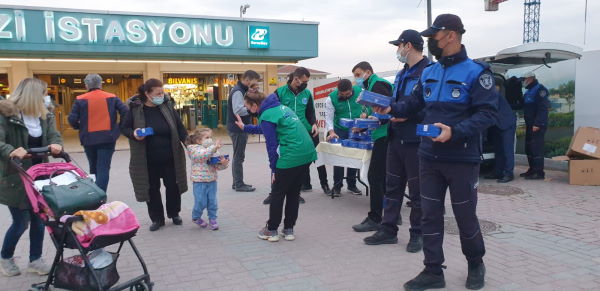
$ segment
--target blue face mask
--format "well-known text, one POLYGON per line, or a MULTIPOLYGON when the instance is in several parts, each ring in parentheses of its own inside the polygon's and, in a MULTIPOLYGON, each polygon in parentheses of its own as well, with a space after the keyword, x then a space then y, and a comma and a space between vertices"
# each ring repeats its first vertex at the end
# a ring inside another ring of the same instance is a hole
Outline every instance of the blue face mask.
POLYGON ((355 78, 355 80, 356 84, 362 88, 364 88, 364 80, 365 82, 364 75, 366 74, 363 74, 363 77, 355 78))
POLYGON ((152 98, 151 102, 156 105, 160 105, 163 104, 164 100, 164 95, 162 95, 153 97, 152 98))

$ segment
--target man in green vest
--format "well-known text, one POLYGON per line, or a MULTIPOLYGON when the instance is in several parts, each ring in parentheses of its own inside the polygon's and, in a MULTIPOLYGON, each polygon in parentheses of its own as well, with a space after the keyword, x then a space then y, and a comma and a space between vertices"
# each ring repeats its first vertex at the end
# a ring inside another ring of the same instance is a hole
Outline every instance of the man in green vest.
MULTIPOLYGON (((333 91, 325 101, 325 127, 328 134, 327 139, 329 142, 332 138, 343 139, 348 139, 350 128, 345 127, 340 124, 340 119, 344 118, 348 118, 352 119, 366 116, 366 108, 356 102, 359 95, 362 90, 361 86, 353 86, 350 80, 346 79, 341 79, 337 85, 337 89, 333 91)), ((342 167, 334 166, 334 184, 332 190, 332 195, 339 196, 343 186, 344 168, 342 167)), ((361 191, 356 186, 357 169, 347 168, 347 190, 356 195, 361 195, 361 191)))
MULTIPOLYGON (((315 147, 319 143, 314 102, 311 92, 307 89, 307 85, 310 78, 310 74, 309 70, 303 67, 297 67, 295 71, 289 74, 287 84, 277 89, 275 92, 282 105, 289 107, 298 116, 299 120, 312 138, 315 147)), ((325 193, 329 193, 330 189, 328 185, 326 169, 324 165, 317 168, 322 189, 325 193)), ((306 192, 312 190, 309 167, 307 168, 301 191, 306 192)), ((270 204, 270 196, 262 203, 270 204)), ((306 201, 300 196, 300 204, 306 201)))
MULTIPOLYGON (((356 232, 362 232, 375 231, 379 229, 382 220, 383 206, 383 199, 385 190, 385 186, 387 145, 387 136, 388 124, 384 123, 372 132, 372 138, 374 142, 371 160, 368 173, 368 180, 371 191, 370 200, 370 211, 365 219, 359 224, 352 226, 356 232)), ((357 64, 352 70, 356 84, 368 91, 391 97, 393 94, 392 84, 373 73, 373 67, 367 62, 364 61, 357 64)))

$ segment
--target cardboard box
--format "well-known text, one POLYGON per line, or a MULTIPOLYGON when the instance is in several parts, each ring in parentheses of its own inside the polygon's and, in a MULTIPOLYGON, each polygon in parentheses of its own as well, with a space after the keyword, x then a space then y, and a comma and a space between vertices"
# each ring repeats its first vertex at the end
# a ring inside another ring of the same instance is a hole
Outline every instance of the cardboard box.
POLYGON ((577 129, 577 130, 572 140, 566 155, 570 157, 584 157, 596 159, 600 159, 600 129, 591 127, 581 127, 577 129))
POLYGON ((594 186, 600 186, 600 160, 569 160, 569 184, 573 185, 594 186))

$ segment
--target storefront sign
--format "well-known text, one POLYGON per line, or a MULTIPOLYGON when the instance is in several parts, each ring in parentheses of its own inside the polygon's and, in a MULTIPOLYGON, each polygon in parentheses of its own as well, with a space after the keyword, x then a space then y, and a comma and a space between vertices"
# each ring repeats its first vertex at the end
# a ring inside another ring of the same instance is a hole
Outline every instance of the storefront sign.
POLYGON ((326 79, 316 80, 314 83, 319 86, 313 87, 313 92, 315 107, 317 123, 320 132, 325 132, 325 124, 326 112, 325 107, 327 98, 332 91, 336 90, 339 79, 335 78, 333 79, 326 79))
POLYGON ((198 78, 167 78, 167 84, 198 84, 198 78))
POLYGON ((204 59, 243 59, 249 61, 253 59, 281 59, 298 60, 317 56, 317 23, 301 22, 271 22, 233 19, 201 18, 173 15, 130 15, 89 11, 76 11, 40 10, 29 7, 0 6, 0 57, 19 55, 30 57, 51 57, 55 55, 73 57, 85 55, 85 57, 98 58, 110 55, 115 58, 125 55, 135 58, 142 58, 150 56, 162 58, 193 59, 199 55, 204 59), (272 35, 278 37, 277 45, 271 42, 272 35), (257 54, 255 49, 269 49, 257 54), (254 58, 243 58, 251 55, 254 58), (294 30, 294 34, 286 33, 294 30), (303 39, 299 43, 296 39, 303 39))
POLYGON ((270 44, 270 35, 268 26, 248 26, 248 34, 249 48, 259 48, 263 49, 265 48, 269 48, 270 44))

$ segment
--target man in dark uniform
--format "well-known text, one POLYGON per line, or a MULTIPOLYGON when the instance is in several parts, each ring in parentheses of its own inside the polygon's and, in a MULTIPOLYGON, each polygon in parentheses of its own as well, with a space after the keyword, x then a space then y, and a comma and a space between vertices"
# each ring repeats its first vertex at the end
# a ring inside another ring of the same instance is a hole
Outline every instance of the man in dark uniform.
POLYGON ((525 150, 528 158, 529 168, 525 173, 520 174, 520 176, 530 180, 545 179, 544 166, 544 136, 547 128, 549 109, 548 91, 543 85, 539 83, 533 72, 528 72, 523 77, 523 85, 527 90, 524 96, 524 104, 523 106, 526 129, 525 150))
POLYGON ((506 98, 504 87, 499 85, 504 83, 504 78, 496 76, 496 87, 499 94, 498 115, 497 124, 489 129, 489 135, 493 142, 495 158, 494 157, 495 163, 494 172, 486 176, 487 179, 496 179, 498 183, 508 183, 514 179, 514 169, 515 159, 514 154, 516 123, 516 114, 512 109, 506 98))
POLYGON ((406 118, 413 112, 423 109, 425 114, 423 124, 433 124, 441 129, 441 133, 436 138, 422 138, 419 148, 421 204, 422 208, 422 224, 424 260, 425 268, 418 276, 404 284, 405 290, 421 290, 446 287, 442 267, 443 262, 444 206, 446 191, 449 187, 452 207, 459 228, 462 251, 468 262, 468 274, 465 286, 469 289, 479 289, 484 286, 485 268, 482 259, 485 253, 484 242, 476 213, 479 166, 483 159, 480 145, 482 131, 495 124, 497 116, 498 96, 494 87, 494 78, 486 65, 469 59, 465 47, 461 45, 462 36, 465 31, 461 20, 457 15, 444 14, 437 17, 432 26, 420 34, 428 38, 428 50, 440 61, 425 68, 420 80, 411 97, 392 104, 392 107, 377 109, 381 113, 391 112, 395 118, 406 118))
MULTIPOLYGON (((421 202, 419 188, 419 166, 417 153, 420 141, 420 137, 416 135, 416 125, 423 120, 423 111, 410 113, 409 118, 392 118, 389 126, 388 139, 385 209, 381 229, 371 236, 364 239, 365 244, 374 245, 398 242, 397 234, 398 230, 397 222, 400 216, 400 212, 407 185, 409 189, 409 196, 412 202, 410 216, 410 239, 406 248, 408 252, 414 253, 422 250, 421 217, 421 202)), ((409 98, 414 88, 417 84, 423 71, 430 63, 429 59, 422 54, 424 42, 419 32, 412 30, 405 30, 397 39, 389 43, 397 46, 397 59, 405 64, 403 69, 397 74, 394 85, 394 101, 398 102, 405 98, 409 98)))

